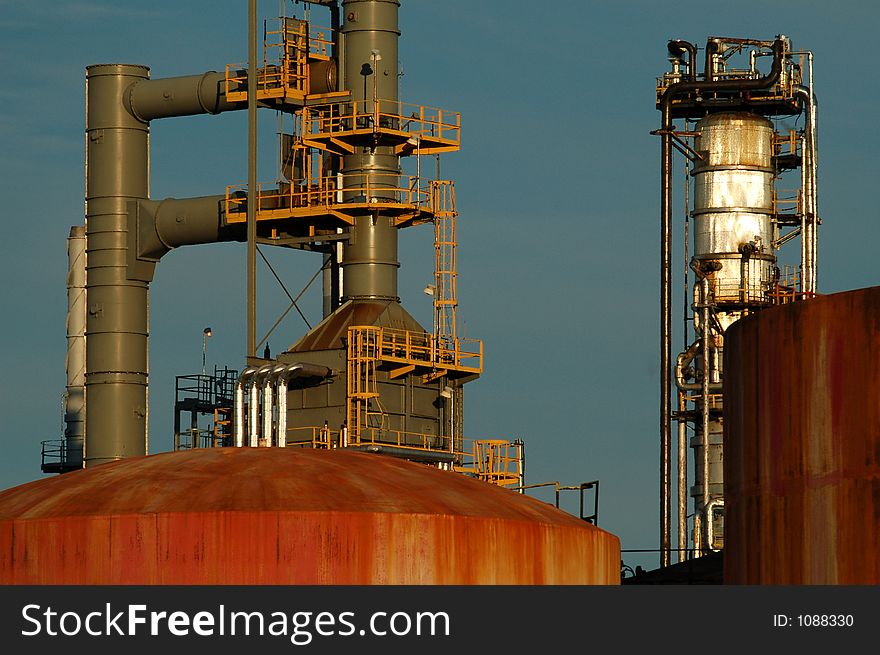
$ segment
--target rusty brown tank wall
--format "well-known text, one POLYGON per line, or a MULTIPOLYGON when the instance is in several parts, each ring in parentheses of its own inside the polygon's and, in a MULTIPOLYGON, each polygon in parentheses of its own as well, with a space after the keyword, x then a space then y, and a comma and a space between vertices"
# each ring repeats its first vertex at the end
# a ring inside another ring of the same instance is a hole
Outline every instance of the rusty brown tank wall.
POLYGON ((880 287, 873 287, 766 310, 733 324, 726 335, 724 400, 725 412, 725 582, 735 584, 880 584, 880 287))
POLYGON ((618 538, 537 500, 456 474, 384 456, 344 451, 230 448, 171 453, 130 459, 27 484, 0 493, 0 584, 618 584, 620 549, 618 538))

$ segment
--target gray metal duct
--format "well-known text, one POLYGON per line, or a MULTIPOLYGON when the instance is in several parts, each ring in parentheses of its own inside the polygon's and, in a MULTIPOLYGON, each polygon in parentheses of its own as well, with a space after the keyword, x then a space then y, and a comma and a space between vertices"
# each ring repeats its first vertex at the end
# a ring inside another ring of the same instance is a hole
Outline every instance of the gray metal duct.
POLYGON ((241 225, 226 226, 223 221, 222 210, 225 197, 220 195, 182 199, 169 198, 161 201, 139 200, 134 207, 137 218, 137 253, 138 257, 156 261, 167 252, 179 246, 234 241, 244 241, 246 237, 245 227, 241 225))
POLYGON ((112 64, 87 67, 86 150, 87 317, 86 388, 86 425, 85 464, 90 465, 147 453, 148 313, 148 288, 152 275, 152 264, 170 249, 182 245, 243 239, 240 228, 225 228, 221 222, 221 196, 157 202, 148 201, 149 121, 156 118, 218 112, 238 108, 224 101, 224 74, 211 72, 200 75, 150 81, 147 66, 112 64))
POLYGON ((149 70, 146 66, 112 64, 87 67, 86 142, 86 205, 88 314, 86 325, 87 350, 85 383, 87 440, 84 461, 89 465, 145 454, 147 450, 147 396, 148 282, 129 278, 127 262, 128 201, 148 197, 148 143, 149 127, 126 110, 122 100, 127 87, 148 78, 149 70))
POLYGON ((123 97, 125 106, 132 116, 145 123, 158 118, 175 117, 204 114, 216 114, 226 111, 245 108, 241 103, 233 104, 225 100, 225 74, 211 71, 199 75, 185 76, 141 81, 129 86, 123 97))

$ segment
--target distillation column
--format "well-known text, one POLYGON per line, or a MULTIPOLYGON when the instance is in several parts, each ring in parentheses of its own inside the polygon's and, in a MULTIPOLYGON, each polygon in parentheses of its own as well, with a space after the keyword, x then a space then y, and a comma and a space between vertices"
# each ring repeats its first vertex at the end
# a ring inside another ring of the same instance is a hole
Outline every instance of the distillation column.
MULTIPOLYGON (((382 117, 383 112, 394 115, 398 114, 398 41, 400 34, 398 27, 399 0, 344 0, 342 34, 343 43, 342 88, 350 90, 352 100, 382 121, 397 120, 392 117, 382 117)), ((343 249, 342 266, 343 271, 342 300, 367 299, 399 301, 397 290, 397 252, 398 236, 393 217, 376 212, 356 217, 350 236, 343 249)), ((397 188, 400 171, 399 158, 390 146, 364 147, 357 153, 344 156, 341 169, 345 187, 370 190, 368 199, 356 198, 360 191, 347 193, 343 200, 370 202, 375 198, 383 200, 382 188, 397 188)))
POLYGON ((744 112, 721 112, 702 118, 696 127, 695 151, 700 154, 692 170, 694 189, 694 258, 692 266, 698 277, 694 286, 694 324, 697 341, 679 360, 679 369, 694 364, 690 369, 697 382, 685 382, 679 376, 679 389, 683 392, 696 392, 695 412, 699 415, 694 421, 695 433, 691 441, 695 457, 695 484, 691 491, 697 518, 695 536, 704 547, 716 548, 723 537, 723 478, 721 397, 723 330, 753 309, 759 309, 770 304, 770 291, 776 275, 776 257, 772 248, 774 203, 773 126, 767 118, 744 112))

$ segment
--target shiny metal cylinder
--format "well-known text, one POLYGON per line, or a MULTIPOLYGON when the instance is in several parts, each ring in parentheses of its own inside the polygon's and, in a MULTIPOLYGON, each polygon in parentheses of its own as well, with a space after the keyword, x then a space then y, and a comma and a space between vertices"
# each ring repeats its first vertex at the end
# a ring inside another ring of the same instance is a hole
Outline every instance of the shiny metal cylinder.
POLYGON ((772 249, 773 229, 772 225, 773 195, 772 139, 774 132, 772 123, 764 117, 738 112, 710 114, 699 122, 695 148, 702 158, 693 166, 694 202, 694 255, 698 260, 719 262, 720 269, 709 274, 715 304, 766 304, 768 297, 769 286, 774 277, 775 257, 772 249))
POLYGON ((149 126, 132 116, 124 106, 123 97, 130 85, 148 79, 149 70, 146 66, 111 64, 87 67, 86 146, 87 317, 86 326, 86 429, 85 466, 146 454, 147 448, 147 412, 148 282, 128 278, 128 201, 148 197, 148 148, 149 126))

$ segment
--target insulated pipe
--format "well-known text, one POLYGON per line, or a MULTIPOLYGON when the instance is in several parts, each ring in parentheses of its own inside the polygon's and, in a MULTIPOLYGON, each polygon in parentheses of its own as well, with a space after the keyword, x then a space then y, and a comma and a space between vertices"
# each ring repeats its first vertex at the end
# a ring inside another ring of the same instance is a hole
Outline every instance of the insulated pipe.
MULTIPOLYGON (((708 401, 710 390, 710 346, 709 313, 709 281, 707 277, 703 277, 700 281, 701 287, 702 359, 703 374, 701 394, 702 398, 701 409, 701 420, 702 474, 702 510, 707 524, 712 520, 706 514, 709 503, 709 407, 708 401)), ((707 538, 706 542, 711 548, 711 543, 707 538)))
POLYGON ((85 430, 85 413, 84 396, 86 347, 85 340, 87 309, 86 284, 86 226, 72 226, 68 239, 68 254, 69 264, 67 282, 68 305, 66 330, 67 336, 66 374, 67 378, 65 403, 64 460, 68 467, 83 467, 83 446, 85 430))
POLYGON ((251 383, 250 396, 251 404, 250 411, 251 423, 249 427, 250 443, 250 447, 258 447, 261 431, 265 437, 267 425, 271 436, 271 403, 267 413, 265 403, 265 394, 262 410, 262 419, 261 414, 260 399, 261 391, 264 387, 264 382, 271 372, 274 366, 270 364, 260 367, 255 373, 251 383))
POLYGON ((680 415, 678 422, 678 442, 677 465, 678 477, 677 481, 678 519, 678 561, 686 560, 688 538, 687 531, 687 487, 688 473, 687 469, 688 461, 687 424, 683 416, 686 406, 686 402, 683 396, 679 395, 679 403, 678 408, 680 415))
POLYGON ((274 425, 273 416, 274 405, 272 376, 268 373, 263 384, 262 403, 263 407, 262 416, 262 437, 266 446, 272 447, 272 437, 274 425))
POLYGON ((277 391, 278 401, 278 408, 276 443, 277 447, 286 447, 287 435, 287 383, 282 383, 279 378, 277 391))
POLYGON ((244 104, 227 102, 225 95, 225 73, 209 71, 199 75, 195 75, 140 81, 128 87, 123 97, 124 105, 131 115, 145 124, 154 119, 205 114, 218 114, 228 110, 244 109, 244 104))
MULTIPOLYGON (((675 374, 676 384, 677 388, 683 391, 699 391, 704 388, 702 382, 687 382, 684 373, 685 368, 694 358, 700 350, 702 345, 700 341, 696 341, 684 352, 679 354, 676 361, 675 374)), ((710 382, 709 387, 710 393, 722 393, 722 384, 710 382)))
POLYGON ((143 455, 147 452, 147 405, 148 285, 146 281, 129 279, 127 262, 128 202, 148 197, 148 126, 127 112, 122 100, 127 88, 148 78, 149 70, 146 66, 111 64, 87 67, 86 76, 86 180, 87 286, 88 312, 86 324, 86 424, 85 465, 90 466, 127 457, 143 455))
POLYGON ((244 370, 237 378, 234 405, 234 441, 236 447, 243 447, 244 443, 245 427, 244 403, 245 389, 253 376, 258 369, 250 367, 244 370))
POLYGON ((143 200, 138 201, 138 256, 158 259, 172 249, 185 245, 194 245, 233 241, 242 241, 246 239, 245 227, 241 225, 223 225, 223 204, 225 196, 213 196, 179 199, 169 198, 161 201, 143 200))
POLYGON ((288 385, 290 380, 296 378, 312 378, 325 379, 333 375, 332 370, 327 367, 304 363, 296 363, 276 368, 273 374, 276 378, 276 391, 278 398, 277 447, 286 447, 287 419, 287 405, 288 385))
POLYGON ((818 107, 818 100, 810 87, 799 86, 795 90, 796 95, 801 99, 805 107, 805 133, 802 149, 803 158, 802 165, 802 184, 804 195, 804 218, 801 235, 802 245, 802 288, 806 293, 816 294, 816 236, 818 223, 816 173, 817 164, 816 149, 816 126, 818 107))
POLYGON ((249 410, 248 427, 248 447, 257 447, 259 438, 259 385, 255 375, 249 382, 249 402, 248 406, 249 410))
POLYGON ((661 380, 660 416, 661 486, 661 515, 660 536, 661 566, 668 566, 671 542, 671 399, 671 342, 672 324, 671 303, 672 291, 671 264, 672 214, 672 133, 674 129, 672 118, 672 101, 678 95, 689 92, 748 91, 770 88, 777 82, 781 74, 785 43, 783 37, 778 37, 773 44, 773 61, 770 73, 758 79, 742 80, 712 80, 711 72, 706 72, 710 80, 701 82, 691 80, 670 85, 664 92, 660 100, 662 145, 661 150, 661 268, 660 272, 661 354, 660 370, 661 380))

